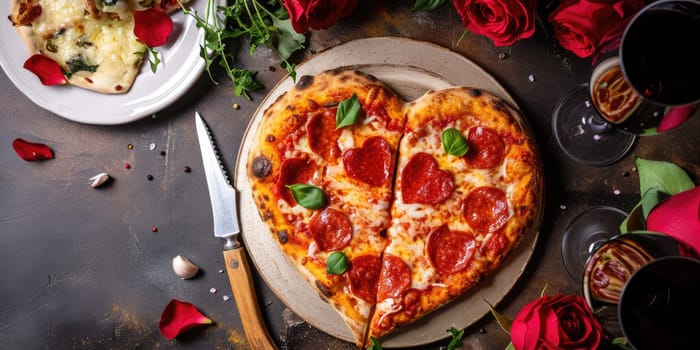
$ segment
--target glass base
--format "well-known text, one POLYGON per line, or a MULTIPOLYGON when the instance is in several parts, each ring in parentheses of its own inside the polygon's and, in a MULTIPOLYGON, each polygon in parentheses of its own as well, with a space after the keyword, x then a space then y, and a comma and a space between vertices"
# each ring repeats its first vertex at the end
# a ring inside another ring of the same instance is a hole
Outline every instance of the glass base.
POLYGON ((627 213, 619 209, 605 206, 600 206, 587 209, 574 218, 568 225, 565 230, 562 239, 562 244, 561 248, 564 267, 571 277, 578 282, 582 283, 584 269, 589 256, 604 242, 620 233, 619 227, 623 220, 627 217, 627 213))
POLYGON ((594 166, 604 166, 612 164, 625 156, 635 143, 637 135, 625 132, 610 125, 601 118, 591 103, 588 84, 584 84, 564 95, 557 104, 552 116, 552 124, 554 135, 562 151, 571 159, 582 164, 594 166))

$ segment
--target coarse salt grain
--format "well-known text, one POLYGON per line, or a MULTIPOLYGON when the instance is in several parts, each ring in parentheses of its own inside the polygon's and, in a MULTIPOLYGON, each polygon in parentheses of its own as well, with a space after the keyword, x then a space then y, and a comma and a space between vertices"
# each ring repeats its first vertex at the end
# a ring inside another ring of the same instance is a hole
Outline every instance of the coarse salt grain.
POLYGON ((590 101, 586 100, 584 103, 586 108, 590 108, 591 106, 591 105, 590 101))
POLYGON ((621 193, 622 192, 618 189, 616 189, 612 192, 616 195, 620 195, 621 193))
POLYGON ((212 288, 208 291, 212 294, 215 294, 217 292, 216 288, 212 288))
POLYGON ((601 136, 597 134, 593 136, 593 138, 595 141, 599 141, 601 138, 601 136))
POLYGON ((535 76, 532 74, 531 73, 528 77, 528 78, 530 82, 534 82, 535 80, 535 76))
POLYGON ((156 145, 155 143, 151 143, 149 146, 149 150, 154 150, 156 146, 156 145))
POLYGON ((225 295, 222 297, 223 301, 227 301, 230 300, 230 297, 226 295, 225 295))
POLYGON ((562 205, 564 204, 560 205, 560 209, 563 210, 565 210, 567 208, 566 205, 562 205))

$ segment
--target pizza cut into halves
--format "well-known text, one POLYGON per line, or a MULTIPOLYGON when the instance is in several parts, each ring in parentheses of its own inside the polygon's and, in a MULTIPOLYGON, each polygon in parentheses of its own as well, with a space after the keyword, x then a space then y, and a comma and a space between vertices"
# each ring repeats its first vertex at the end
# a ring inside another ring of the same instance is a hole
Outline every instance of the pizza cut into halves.
POLYGON ((12 7, 9 19, 27 47, 30 55, 41 54, 56 62, 66 74, 69 84, 102 93, 118 94, 128 92, 140 70, 147 47, 134 36, 134 20, 132 12, 154 8, 167 13, 179 8, 177 1, 169 0, 12 0, 12 7))
POLYGON ((410 324, 465 294, 495 270, 523 237, 537 226, 541 213, 542 183, 540 162, 534 140, 520 115, 502 99, 479 89, 458 87, 429 92, 415 101, 404 103, 384 84, 373 77, 354 70, 331 70, 312 76, 305 76, 266 110, 254 132, 247 166, 253 197, 261 217, 286 256, 344 319, 359 346, 366 346, 372 338, 379 338, 410 324))

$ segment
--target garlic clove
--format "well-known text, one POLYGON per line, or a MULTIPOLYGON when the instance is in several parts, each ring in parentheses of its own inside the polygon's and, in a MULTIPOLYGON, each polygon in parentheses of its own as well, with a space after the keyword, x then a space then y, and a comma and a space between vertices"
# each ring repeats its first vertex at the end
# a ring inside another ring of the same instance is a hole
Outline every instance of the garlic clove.
POLYGON ((92 177, 88 180, 92 181, 91 186, 92 188, 96 188, 99 187, 107 182, 110 178, 108 174, 103 172, 92 177))
POLYGON ((191 262, 190 260, 180 255, 175 256, 172 261, 172 266, 174 271, 180 278, 184 279, 188 279, 193 277, 199 272, 199 267, 191 262))

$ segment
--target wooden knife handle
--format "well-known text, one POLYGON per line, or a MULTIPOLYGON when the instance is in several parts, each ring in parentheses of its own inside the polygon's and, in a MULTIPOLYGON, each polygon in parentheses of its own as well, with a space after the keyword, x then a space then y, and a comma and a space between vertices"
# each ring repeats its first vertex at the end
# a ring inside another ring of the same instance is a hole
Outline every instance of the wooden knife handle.
POLYGON ((240 316, 248 342, 252 350, 261 350, 278 349, 268 333, 260 310, 256 295, 248 258, 244 248, 223 251, 224 257, 230 283, 240 316))

